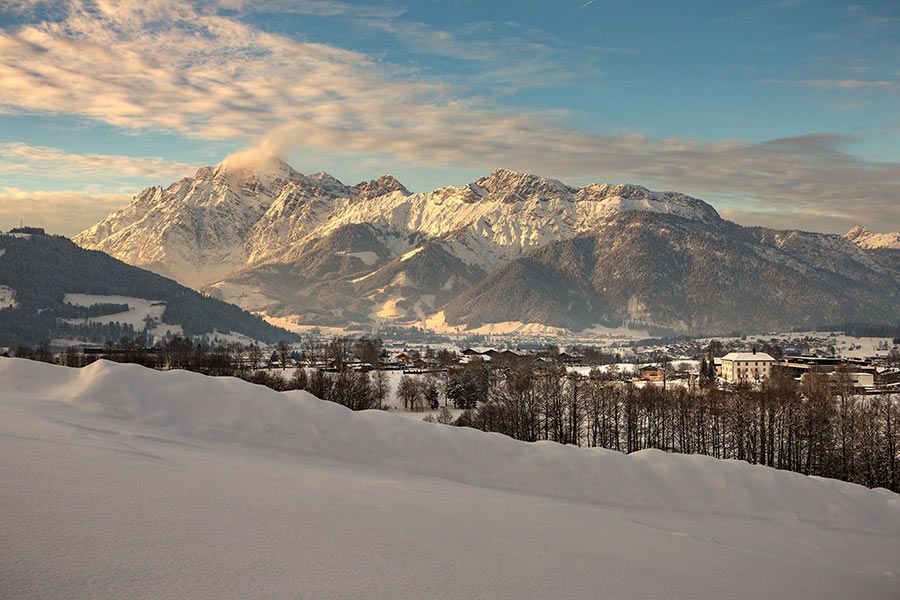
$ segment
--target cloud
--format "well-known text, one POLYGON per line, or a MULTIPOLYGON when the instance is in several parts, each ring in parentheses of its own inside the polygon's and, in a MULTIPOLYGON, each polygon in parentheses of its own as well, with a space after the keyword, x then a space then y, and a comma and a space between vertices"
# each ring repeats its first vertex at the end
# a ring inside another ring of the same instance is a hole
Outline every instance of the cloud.
POLYGON ((211 0, 204 3, 215 8, 223 8, 248 13, 264 13, 303 14, 326 17, 339 16, 350 16, 360 18, 391 18, 399 16, 407 12, 402 7, 385 4, 379 5, 367 5, 353 4, 336 0, 218 0, 211 0))
POLYGON ((76 191, 35 192, 12 187, 0 187, 0 230, 7 230, 23 222, 27 225, 43 227, 50 233, 71 236, 93 225, 112 211, 124 206, 131 197, 126 194, 92 194, 76 191))
POLYGON ((0 143, 0 174, 38 175, 42 178, 96 178, 113 179, 137 177, 152 177, 165 180, 188 175, 197 167, 157 157, 136 157, 116 155, 70 153, 54 148, 16 143, 0 143))
MULTIPOLYGON (((677 190, 702 197, 727 210, 741 210, 775 222, 774 212, 785 214, 781 226, 811 227, 808 223, 832 223, 828 229, 844 229, 857 222, 900 228, 900 163, 873 163, 849 154, 845 137, 822 134, 757 143, 740 140, 706 141, 655 138, 642 135, 602 135, 571 127, 568 114, 499 108, 489 97, 464 96, 452 85, 359 53, 261 31, 214 8, 200 9, 177 0, 97 0, 90 4, 71 0, 64 21, 46 21, 0 32, 0 109, 75 114, 130 130, 166 130, 199 140, 259 141, 239 159, 256 159, 268 153, 283 153, 294 147, 331 152, 339 151, 356 160, 389 159, 425 167, 485 170, 501 166, 587 182, 591 180, 628 181, 677 190)), ((460 56, 466 50, 447 37, 432 49, 460 56)), ((74 166, 91 160, 71 157, 74 166)), ((472 57, 493 49, 481 48, 472 57)))
POLYGON ((514 92, 536 87, 545 87, 578 80, 583 88, 589 86, 595 75, 594 64, 600 54, 631 52, 623 48, 603 48, 580 45, 572 48, 566 41, 545 33, 531 30, 523 31, 513 23, 476 23, 452 30, 439 29, 422 22, 389 18, 358 19, 358 24, 367 29, 390 35, 396 44, 416 54, 449 58, 460 62, 466 76, 453 78, 455 85, 470 88, 490 89, 494 94, 514 92))
POLYGON ((734 208, 729 208, 719 211, 722 217, 743 225, 768 227, 778 229, 797 229, 797 223, 802 222, 804 230, 837 233, 845 233, 854 226, 855 221, 848 221, 845 215, 838 215, 799 213, 786 214, 768 211, 763 208, 757 211, 734 208))
POLYGON ((195 11, 191 6, 174 0, 160 0, 147 4, 122 0, 105 0, 92 5, 73 1, 64 22, 44 22, 0 33, 0 105, 21 110, 78 114, 130 130, 163 129, 202 139, 239 139, 258 134, 289 120, 302 119, 335 123, 342 119, 350 124, 376 110, 401 114, 403 104, 414 103, 426 96, 441 95, 441 86, 391 80, 393 74, 364 55, 319 44, 301 42, 260 31, 229 18, 195 11))
POLYGON ((287 135, 283 135, 279 129, 262 137, 258 141, 244 149, 229 154, 224 161, 229 167, 238 169, 264 166, 267 162, 276 157, 280 158, 287 154, 294 145, 293 139, 287 135))
POLYGON ((865 80, 845 78, 843 79, 810 79, 799 82, 805 86, 829 89, 858 90, 900 90, 900 82, 883 80, 865 80))

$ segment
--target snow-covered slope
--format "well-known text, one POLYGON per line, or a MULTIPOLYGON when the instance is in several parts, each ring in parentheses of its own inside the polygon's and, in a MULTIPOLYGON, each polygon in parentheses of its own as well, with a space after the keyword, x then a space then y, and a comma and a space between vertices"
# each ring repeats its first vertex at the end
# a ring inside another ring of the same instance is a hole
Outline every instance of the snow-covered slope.
POLYGON ((355 413, 301 393, 280 393, 232 379, 213 379, 186 372, 159 373, 136 366, 101 362, 79 371, 13 359, 0 359, 0 476, 0 553, 15 560, 0 565, 0 597, 193 598, 294 597, 565 598, 585 597, 798 598, 890 598, 900 590, 900 497, 889 492, 706 457, 643 452, 628 456, 609 451, 517 442, 499 435, 417 422, 380 412, 355 413))
POLYGON ((849 231, 846 235, 848 239, 864 249, 900 249, 900 232, 882 233, 874 233, 862 226, 856 226, 849 231))

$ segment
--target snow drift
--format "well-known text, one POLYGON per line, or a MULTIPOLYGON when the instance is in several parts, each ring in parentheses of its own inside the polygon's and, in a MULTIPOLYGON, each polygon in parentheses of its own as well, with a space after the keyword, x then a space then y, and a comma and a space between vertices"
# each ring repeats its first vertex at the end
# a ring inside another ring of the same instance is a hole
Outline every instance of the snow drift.
POLYGON ((239 444, 264 449, 314 455, 323 458, 485 487, 553 498, 581 504, 669 510, 776 520, 799 520, 834 528, 900 534, 900 496, 885 490, 870 490, 855 484, 806 476, 739 461, 726 461, 699 455, 676 455, 650 449, 629 455, 602 449, 586 449, 549 443, 523 443, 498 434, 413 421, 380 411, 356 413, 303 392, 280 393, 233 378, 212 378, 184 371, 158 372, 138 366, 101 361, 79 370, 16 359, 0 359, 1 402, 11 397, 25 397, 63 406, 77 414, 110 417, 127 426, 144 426, 186 438, 239 444))

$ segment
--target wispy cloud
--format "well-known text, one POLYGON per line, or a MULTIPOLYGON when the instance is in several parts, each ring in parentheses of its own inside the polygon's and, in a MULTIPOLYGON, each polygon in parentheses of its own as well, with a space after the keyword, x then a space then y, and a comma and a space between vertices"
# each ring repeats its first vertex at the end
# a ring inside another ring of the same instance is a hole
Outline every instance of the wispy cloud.
POLYGON ((595 65, 603 54, 629 52, 631 49, 575 46, 569 42, 544 32, 521 27, 513 22, 477 22, 451 29, 439 28, 424 22, 386 17, 355 18, 355 25, 369 32, 377 32, 389 35, 393 45, 404 49, 410 56, 427 56, 453 59, 459 63, 462 74, 443 76, 455 86, 470 89, 489 90, 493 93, 516 92, 528 88, 547 87, 577 80, 584 86, 590 86, 599 76, 595 65))
POLYGON ((156 157, 135 157, 118 155, 88 154, 72 153, 53 148, 16 143, 0 143, 0 174, 36 174, 45 179, 100 178, 114 179, 124 177, 152 177, 165 179, 188 175, 195 167, 187 164, 156 157))
POLYGON ((368 5, 350 3, 338 0, 206 0, 198 3, 214 9, 220 8, 249 13, 267 13, 302 14, 327 17, 336 16, 350 16, 360 18, 391 18, 399 16, 406 12, 405 8, 398 6, 393 6, 388 3, 375 3, 368 5))

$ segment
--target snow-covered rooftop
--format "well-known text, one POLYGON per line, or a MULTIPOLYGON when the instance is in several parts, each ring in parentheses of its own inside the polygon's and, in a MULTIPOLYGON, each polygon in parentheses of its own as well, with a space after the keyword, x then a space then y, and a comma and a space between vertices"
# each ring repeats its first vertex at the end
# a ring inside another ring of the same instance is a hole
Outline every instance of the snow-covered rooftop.
POLYGON ((731 352, 722 357, 723 360, 740 361, 774 362, 775 360, 773 357, 766 353, 760 352, 731 352))

